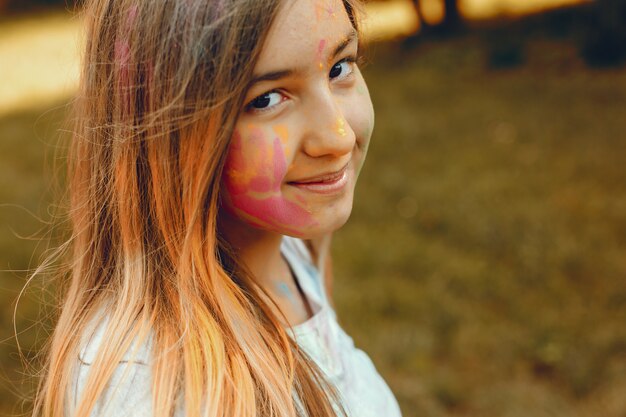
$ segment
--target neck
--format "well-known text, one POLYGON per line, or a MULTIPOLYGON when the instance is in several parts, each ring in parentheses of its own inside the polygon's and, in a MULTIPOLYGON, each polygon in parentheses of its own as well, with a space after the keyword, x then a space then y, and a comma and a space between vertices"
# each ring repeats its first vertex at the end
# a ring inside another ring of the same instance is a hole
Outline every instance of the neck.
POLYGON ((256 281, 268 294, 272 302, 266 300, 270 308, 274 309, 275 302, 278 307, 274 312, 284 326, 292 326, 303 322, 314 315, 313 311, 301 290, 297 285, 287 262, 281 255, 280 248, 283 235, 254 228, 225 213, 220 220, 220 232, 233 248, 237 255, 239 262, 243 262, 256 281))
POLYGON ((222 231, 226 239, 237 253, 239 258, 251 272, 259 284, 266 290, 272 292, 279 282, 284 282, 291 279, 288 267, 281 255, 280 248, 282 238, 281 234, 253 228, 240 222, 227 213, 223 213, 220 223, 222 231))

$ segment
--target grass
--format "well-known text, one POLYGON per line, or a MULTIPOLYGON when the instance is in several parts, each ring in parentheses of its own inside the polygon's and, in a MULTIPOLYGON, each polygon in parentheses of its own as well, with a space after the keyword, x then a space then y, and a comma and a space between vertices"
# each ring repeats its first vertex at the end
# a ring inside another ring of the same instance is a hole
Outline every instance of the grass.
POLYGON ((415 51, 403 53, 398 45, 384 45, 366 73, 377 114, 377 127, 357 193, 353 217, 335 240, 336 294, 340 318, 357 343, 369 352, 401 402, 405 416, 623 416, 626 409, 626 230, 625 134, 626 82, 623 69, 592 71, 583 67, 567 41, 535 40, 527 46, 525 66, 499 71, 489 70, 489 47, 475 35, 463 39, 423 44, 415 51))
POLYGON ((46 223, 56 209, 54 176, 60 178, 55 172, 59 169, 56 147, 61 144, 64 134, 60 132, 63 126, 65 113, 63 105, 52 108, 36 108, 7 115, 0 120, 0 306, 0 356, 2 360, 0 370, 0 415, 16 415, 21 412, 24 401, 33 388, 32 381, 23 376, 37 370, 24 367, 19 353, 13 325, 17 326, 19 344, 26 359, 33 360, 45 338, 49 319, 45 313, 47 306, 54 301, 51 288, 45 286, 45 281, 38 280, 31 285, 20 302, 14 322, 13 315, 18 296, 24 287, 29 269, 35 268, 45 249, 46 242, 40 238, 48 236, 49 230, 46 223))
MULTIPOLYGON (((462 38, 422 44, 416 49, 404 52, 397 43, 374 46, 373 63, 365 71, 377 114, 377 124, 368 159, 360 179, 352 219, 335 237, 335 295, 339 318, 357 345, 368 353, 399 399, 405 417, 422 416, 539 416, 623 417, 626 407, 626 189, 624 115, 626 108, 625 69, 589 70, 582 65, 567 40, 535 39, 524 46, 524 65, 498 71, 489 69, 489 43, 476 34, 462 38)), ((63 112, 36 109, 0 119, 0 202, 17 206, 0 206, 0 268, 24 269, 35 264, 31 259, 38 242, 16 238, 12 231, 30 235, 42 225, 23 209, 45 216, 50 197, 45 160, 51 161, 63 112)), ((0 275, 3 373, 0 389, 0 415, 19 412, 15 399, 29 387, 13 384, 21 368, 11 336, 12 305, 26 275, 2 271, 0 275)), ((47 296, 35 290, 20 306, 17 329, 27 329, 41 307, 35 300, 47 296)), ((36 350, 37 332, 27 330, 20 339, 26 351, 36 350)))

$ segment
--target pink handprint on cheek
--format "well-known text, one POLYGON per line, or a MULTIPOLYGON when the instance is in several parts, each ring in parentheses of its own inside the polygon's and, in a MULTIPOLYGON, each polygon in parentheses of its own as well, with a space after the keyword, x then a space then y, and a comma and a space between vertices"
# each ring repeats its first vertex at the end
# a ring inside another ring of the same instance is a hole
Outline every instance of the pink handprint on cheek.
POLYGON ((287 199, 283 196, 281 186, 287 170, 287 164, 280 137, 276 137, 271 141, 266 138, 262 129, 253 127, 242 132, 235 130, 225 166, 224 184, 230 201, 230 211, 238 217, 242 217, 253 226, 296 235, 317 223, 309 211, 294 202, 287 199))

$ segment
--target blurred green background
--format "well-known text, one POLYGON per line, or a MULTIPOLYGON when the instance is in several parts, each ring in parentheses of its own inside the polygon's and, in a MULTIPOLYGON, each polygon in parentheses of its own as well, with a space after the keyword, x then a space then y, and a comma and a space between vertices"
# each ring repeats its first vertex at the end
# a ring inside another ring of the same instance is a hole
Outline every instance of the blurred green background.
MULTIPOLYGON (((335 235, 335 296, 339 319, 358 347, 368 352, 398 398, 405 417, 422 416, 540 416, 626 417, 626 20, 624 0, 594 1, 545 9, 555 1, 495 0, 458 1, 459 20, 437 0, 421 1, 421 24, 410 1, 390 0, 368 5, 369 61, 364 70, 377 114, 373 143, 360 180, 351 221, 335 235)), ((13 320, 16 299, 48 245, 44 240, 57 207, 66 204, 55 184, 62 183, 63 155, 67 140, 66 105, 71 95, 72 75, 54 76, 71 87, 18 93, 7 89, 21 80, 6 84, 0 99, 0 416, 26 413, 36 371, 22 362, 34 359, 49 332, 57 296, 47 277, 38 278, 27 287, 13 320), (14 323, 23 355, 18 354, 14 323)), ((19 42, 39 31, 53 35, 81 27, 72 15, 47 4, 0 1, 0 72, 45 56, 55 49, 42 42, 29 56, 19 42)), ((36 64, 23 78, 34 84, 56 69, 71 75, 73 66, 36 64)), ((62 49, 77 50, 74 34, 61 40, 62 49)), ((62 223, 54 234, 63 234, 62 223)))

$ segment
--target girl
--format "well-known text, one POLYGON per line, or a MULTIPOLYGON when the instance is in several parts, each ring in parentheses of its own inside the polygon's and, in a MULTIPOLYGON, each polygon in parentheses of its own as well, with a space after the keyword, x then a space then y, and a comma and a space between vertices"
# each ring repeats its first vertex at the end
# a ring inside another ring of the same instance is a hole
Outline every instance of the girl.
POLYGON ((69 160, 72 232, 68 292, 51 342, 47 367, 35 405, 35 414, 45 416, 374 416, 399 417, 397 401, 368 358, 340 328, 330 302, 331 282, 329 247, 331 233, 345 223, 351 212, 355 183, 364 160, 373 125, 373 112, 366 86, 357 66, 358 34, 354 3, 350 0, 92 0, 86 2, 87 38, 80 92, 76 101, 76 125, 69 160))

